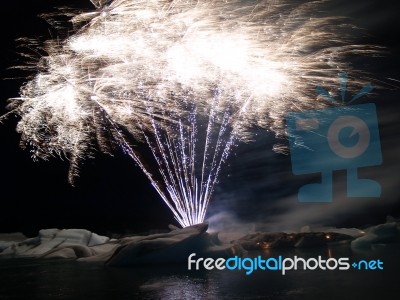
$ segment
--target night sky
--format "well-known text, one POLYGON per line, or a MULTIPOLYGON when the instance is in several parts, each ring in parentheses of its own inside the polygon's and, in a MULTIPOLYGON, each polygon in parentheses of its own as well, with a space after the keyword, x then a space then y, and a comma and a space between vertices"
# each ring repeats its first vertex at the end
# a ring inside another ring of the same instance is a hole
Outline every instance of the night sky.
MULTIPOLYGON (((386 215, 400 216, 399 194, 400 178, 399 148, 400 84, 387 78, 400 79, 400 44, 398 38, 400 5, 388 0, 378 1, 334 1, 329 6, 331 15, 343 15, 351 17, 355 25, 365 28, 367 34, 363 41, 387 47, 386 57, 365 59, 359 67, 371 73, 374 79, 398 85, 384 90, 376 90, 370 101, 377 104, 384 164, 361 173, 380 182, 383 188, 382 199, 348 199, 342 196, 341 188, 345 181, 345 172, 335 172, 335 201, 331 204, 299 204, 295 197, 298 188, 312 177, 297 177, 291 174, 290 157, 275 153, 270 149, 277 141, 272 133, 257 131, 257 142, 238 146, 223 172, 208 214, 227 223, 246 224, 253 222, 263 223, 277 230, 292 226, 299 226, 311 223, 342 226, 360 226, 384 221, 386 215)), ((28 235, 35 235, 40 228, 85 228, 102 234, 137 232, 153 229, 165 229, 169 223, 176 224, 172 215, 163 203, 146 178, 130 159, 120 151, 116 151, 114 157, 98 154, 97 158, 83 162, 75 187, 71 187, 67 182, 68 162, 55 158, 45 162, 32 162, 29 151, 19 148, 19 136, 15 131, 17 119, 13 117, 0 126, 1 145, 0 150, 0 232, 21 231, 28 235)), ((2 2, 0 23, 1 38, 0 77, 6 79, 0 81, 0 113, 4 114, 8 98, 18 96, 19 88, 24 81, 22 72, 8 69, 21 63, 15 39, 19 37, 32 37, 44 40, 58 35, 44 20, 37 17, 40 13, 52 11, 54 7, 67 5, 89 10, 92 6, 89 0, 39 0, 31 1, 15 0, 2 2)))

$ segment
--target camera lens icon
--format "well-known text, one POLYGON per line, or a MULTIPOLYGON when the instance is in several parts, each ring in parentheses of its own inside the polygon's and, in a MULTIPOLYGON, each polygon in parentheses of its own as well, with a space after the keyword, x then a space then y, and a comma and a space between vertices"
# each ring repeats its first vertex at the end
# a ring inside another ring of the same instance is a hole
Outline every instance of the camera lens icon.
POLYGON ((328 143, 331 150, 337 155, 343 158, 351 159, 357 157, 361 155, 368 149, 370 142, 370 133, 368 125, 364 121, 358 117, 354 116, 343 116, 337 118, 331 125, 328 131, 327 136, 328 143), (357 139, 357 142, 353 145, 347 146, 342 143, 343 138, 347 140, 352 140, 357 139), (347 130, 347 134, 351 134, 345 138, 340 133, 344 131, 349 128, 351 131, 347 130))
POLYGON ((331 202, 333 197, 332 184, 332 172, 338 170, 347 170, 347 197, 381 197, 381 187, 379 183, 369 179, 358 178, 358 169, 364 167, 377 166, 382 163, 382 157, 376 109, 374 103, 364 104, 338 107, 309 111, 288 113, 286 118, 287 124, 292 166, 292 170, 295 175, 300 175, 318 173, 322 174, 320 183, 310 183, 301 187, 298 194, 299 202, 331 202))

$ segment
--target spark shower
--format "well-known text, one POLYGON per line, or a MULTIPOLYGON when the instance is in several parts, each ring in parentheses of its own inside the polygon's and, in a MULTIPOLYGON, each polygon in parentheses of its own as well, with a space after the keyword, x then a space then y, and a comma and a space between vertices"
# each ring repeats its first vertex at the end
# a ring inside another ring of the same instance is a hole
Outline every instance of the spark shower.
MULTIPOLYGON (((20 117, 16 130, 21 134, 21 146, 30 148, 33 159, 55 156, 68 159, 70 163, 69 179, 72 184, 77 174, 80 160, 94 156, 96 151, 111 153, 118 146, 131 157, 148 178, 182 227, 189 226, 203 221, 221 169, 237 141, 252 141, 252 128, 259 127, 275 132, 278 137, 286 136, 283 120, 286 112, 323 107, 325 103, 315 96, 314 88, 319 85, 335 90, 337 73, 353 71, 346 59, 352 55, 372 55, 380 51, 375 47, 352 43, 352 34, 356 29, 343 18, 327 16, 317 12, 324 1, 309 2, 269 0, 252 1, 130 0, 91 0, 95 7, 93 11, 60 10, 59 14, 50 14, 43 16, 58 27, 57 16, 67 16, 75 29, 64 40, 52 39, 42 42, 20 39, 32 52, 24 51, 26 64, 18 67, 35 72, 21 88, 19 97, 10 100, 8 115, 15 114, 20 117), (144 161, 142 153, 145 144, 155 160, 151 163, 144 161)), ((364 84, 361 80, 353 85, 355 89, 364 84)), ((282 150, 282 146, 277 145, 275 150, 282 150)))

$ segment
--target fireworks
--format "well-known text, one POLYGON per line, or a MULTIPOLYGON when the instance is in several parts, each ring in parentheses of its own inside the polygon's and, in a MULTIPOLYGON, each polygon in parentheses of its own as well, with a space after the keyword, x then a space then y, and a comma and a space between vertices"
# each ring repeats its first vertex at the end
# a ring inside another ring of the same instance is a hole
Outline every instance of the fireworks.
POLYGON ((93 156, 96 149, 109 154, 117 144, 133 159, 146 175, 181 225, 187 226, 202 222, 222 165, 238 140, 250 140, 252 126, 260 126, 273 131, 280 136, 284 135, 283 116, 287 111, 308 109, 324 105, 314 97, 315 86, 336 87, 337 72, 350 71, 344 59, 350 54, 373 54, 378 50, 373 47, 352 45, 347 35, 352 27, 339 18, 312 16, 321 2, 293 3, 286 1, 184 1, 148 0, 144 1, 122 0, 109 1, 91 0, 96 7, 93 12, 76 13, 72 18, 76 31, 64 41, 47 41, 43 46, 47 54, 38 61, 36 75, 21 88, 20 97, 13 100, 9 108, 21 117, 17 129, 21 134, 22 144, 30 147, 33 157, 46 159, 53 155, 66 157, 71 161, 70 182, 76 176, 80 159, 93 156), (158 172, 145 164, 140 153, 129 144, 132 138, 138 142, 147 144, 158 168, 158 172))

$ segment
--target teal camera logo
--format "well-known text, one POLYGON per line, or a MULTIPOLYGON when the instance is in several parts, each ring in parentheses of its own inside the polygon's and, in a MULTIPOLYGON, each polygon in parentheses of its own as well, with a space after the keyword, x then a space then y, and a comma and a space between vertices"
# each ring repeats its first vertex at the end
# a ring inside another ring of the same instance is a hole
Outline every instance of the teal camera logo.
MULTIPOLYGON (((321 173, 321 182, 309 184, 302 186, 298 193, 299 202, 331 202, 333 197, 333 182, 332 173, 336 170, 347 170, 347 197, 381 197, 381 187, 379 183, 370 179, 359 179, 357 170, 362 167, 370 167, 382 164, 382 158, 376 108, 373 103, 364 104, 340 106, 325 109, 302 112, 292 112, 287 114, 286 119, 287 124, 292 166, 292 170, 295 175, 302 175, 316 173, 321 173)), ((349 104, 371 91, 373 86, 368 84, 346 104, 349 104)), ((346 74, 341 74, 341 91, 342 101, 344 104, 347 79, 346 74)), ((330 101, 336 102, 325 89, 318 87, 317 92, 330 101)))

